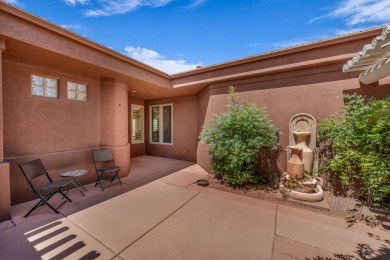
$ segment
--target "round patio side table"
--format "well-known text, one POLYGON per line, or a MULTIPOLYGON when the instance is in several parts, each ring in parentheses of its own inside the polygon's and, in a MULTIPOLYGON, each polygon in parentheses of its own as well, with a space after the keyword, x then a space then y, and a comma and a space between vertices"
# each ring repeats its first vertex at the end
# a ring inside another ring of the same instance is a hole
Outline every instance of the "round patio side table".
POLYGON ((80 183, 77 179, 88 172, 88 170, 84 169, 76 169, 78 170, 73 170, 65 172, 60 174, 61 177, 66 178, 71 178, 72 180, 73 185, 78 189, 83 196, 85 196, 85 195, 82 190, 87 191, 87 189, 82 185, 80 183))

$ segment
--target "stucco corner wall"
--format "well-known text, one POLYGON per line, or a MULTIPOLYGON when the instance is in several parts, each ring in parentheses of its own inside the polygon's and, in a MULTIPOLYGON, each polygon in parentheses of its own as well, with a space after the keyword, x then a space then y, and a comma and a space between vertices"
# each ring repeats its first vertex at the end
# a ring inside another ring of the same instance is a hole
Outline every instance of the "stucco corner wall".
POLYGON ((121 167, 119 174, 120 177, 125 177, 129 175, 130 171, 130 145, 129 143, 127 144, 122 146, 110 147, 106 147, 112 149, 114 156, 115 164, 120 167, 121 167))
POLYGON ((8 162, 2 162, 4 163, 0 163, 0 222, 7 220, 11 218, 11 199, 10 178, 10 166, 8 162))
POLYGON ((210 173, 212 172, 212 168, 210 158, 208 149, 207 145, 199 141, 197 147, 197 164, 203 168, 206 172, 210 173))
MULTIPOLYGON (((342 73, 341 70, 322 68, 323 71, 316 69, 318 71, 309 70, 305 72, 299 71, 295 77, 291 71, 287 77, 285 73, 281 73, 273 78, 269 77, 265 81, 262 77, 238 80, 233 82, 220 83, 203 92, 198 98, 198 131, 201 130, 202 125, 207 124, 212 120, 214 114, 218 115, 226 111, 228 88, 232 85, 236 87, 238 97, 240 101, 254 104, 266 111, 273 124, 277 126, 279 130, 279 143, 282 148, 278 157, 273 158, 277 164, 280 172, 286 171, 287 165, 287 154, 286 150, 288 143, 289 120, 296 114, 301 113, 307 113, 312 115, 319 121, 337 112, 340 112, 344 105, 343 94, 357 93, 382 98, 390 95, 389 83, 390 79, 382 80, 378 86, 361 86, 358 79, 342 73)), ((209 171, 209 157, 207 147, 203 144, 199 143, 197 147, 197 161, 205 170, 209 171)))
POLYGON ((100 102, 101 104, 101 115, 100 119, 101 135, 101 146, 120 146, 128 144, 128 131, 129 127, 128 122, 128 87, 124 82, 118 81, 113 78, 101 78, 100 86, 101 96, 100 102))
POLYGON ((147 101, 145 108, 145 137, 146 154, 149 155, 196 162, 196 152, 198 139, 197 122, 197 102, 195 97, 188 98, 169 100, 147 101), (173 104, 173 145, 159 144, 150 144, 150 117, 149 113, 151 105, 161 105, 164 104, 173 104))

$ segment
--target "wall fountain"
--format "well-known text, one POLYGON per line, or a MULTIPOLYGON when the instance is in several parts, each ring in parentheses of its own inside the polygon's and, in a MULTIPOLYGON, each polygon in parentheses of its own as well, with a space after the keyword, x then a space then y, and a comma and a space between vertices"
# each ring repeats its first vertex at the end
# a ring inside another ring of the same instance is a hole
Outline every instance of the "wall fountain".
POLYGON ((318 177, 318 158, 315 154, 316 148, 316 121, 314 117, 308 114, 302 113, 292 117, 289 123, 289 145, 287 148, 287 172, 284 172, 280 183, 280 191, 286 196, 298 200, 312 202, 323 201, 324 195, 322 188, 323 182, 322 178, 318 177))

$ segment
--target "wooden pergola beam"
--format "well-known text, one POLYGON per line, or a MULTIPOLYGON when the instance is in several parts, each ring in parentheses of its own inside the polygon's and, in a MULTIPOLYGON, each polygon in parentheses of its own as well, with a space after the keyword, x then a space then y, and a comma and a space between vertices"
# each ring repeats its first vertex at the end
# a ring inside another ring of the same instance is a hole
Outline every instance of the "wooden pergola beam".
POLYGON ((376 82, 385 77, 390 76, 390 57, 378 63, 361 73, 359 77, 360 82, 367 85, 376 82))
POLYGON ((385 77, 390 76, 390 25, 386 25, 383 29, 381 35, 374 38, 370 44, 364 45, 363 50, 357 53, 355 57, 348 61, 343 67, 343 72, 361 71, 365 70, 359 76, 360 81, 365 84, 371 84, 385 77))

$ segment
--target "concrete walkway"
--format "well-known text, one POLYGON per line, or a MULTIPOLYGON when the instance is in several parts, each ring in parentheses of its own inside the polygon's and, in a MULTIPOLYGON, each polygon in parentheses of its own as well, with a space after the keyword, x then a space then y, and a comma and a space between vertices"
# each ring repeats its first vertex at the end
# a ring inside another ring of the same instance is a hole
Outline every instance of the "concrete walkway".
POLYGON ((303 210, 262 201, 198 186, 193 183, 206 174, 198 165, 193 165, 165 177, 82 210, 61 211, 62 215, 51 215, 25 223, 0 233, 0 259, 163 259, 278 259, 389 259, 390 251, 390 232, 357 224, 348 229, 345 220, 330 217, 303 210))

